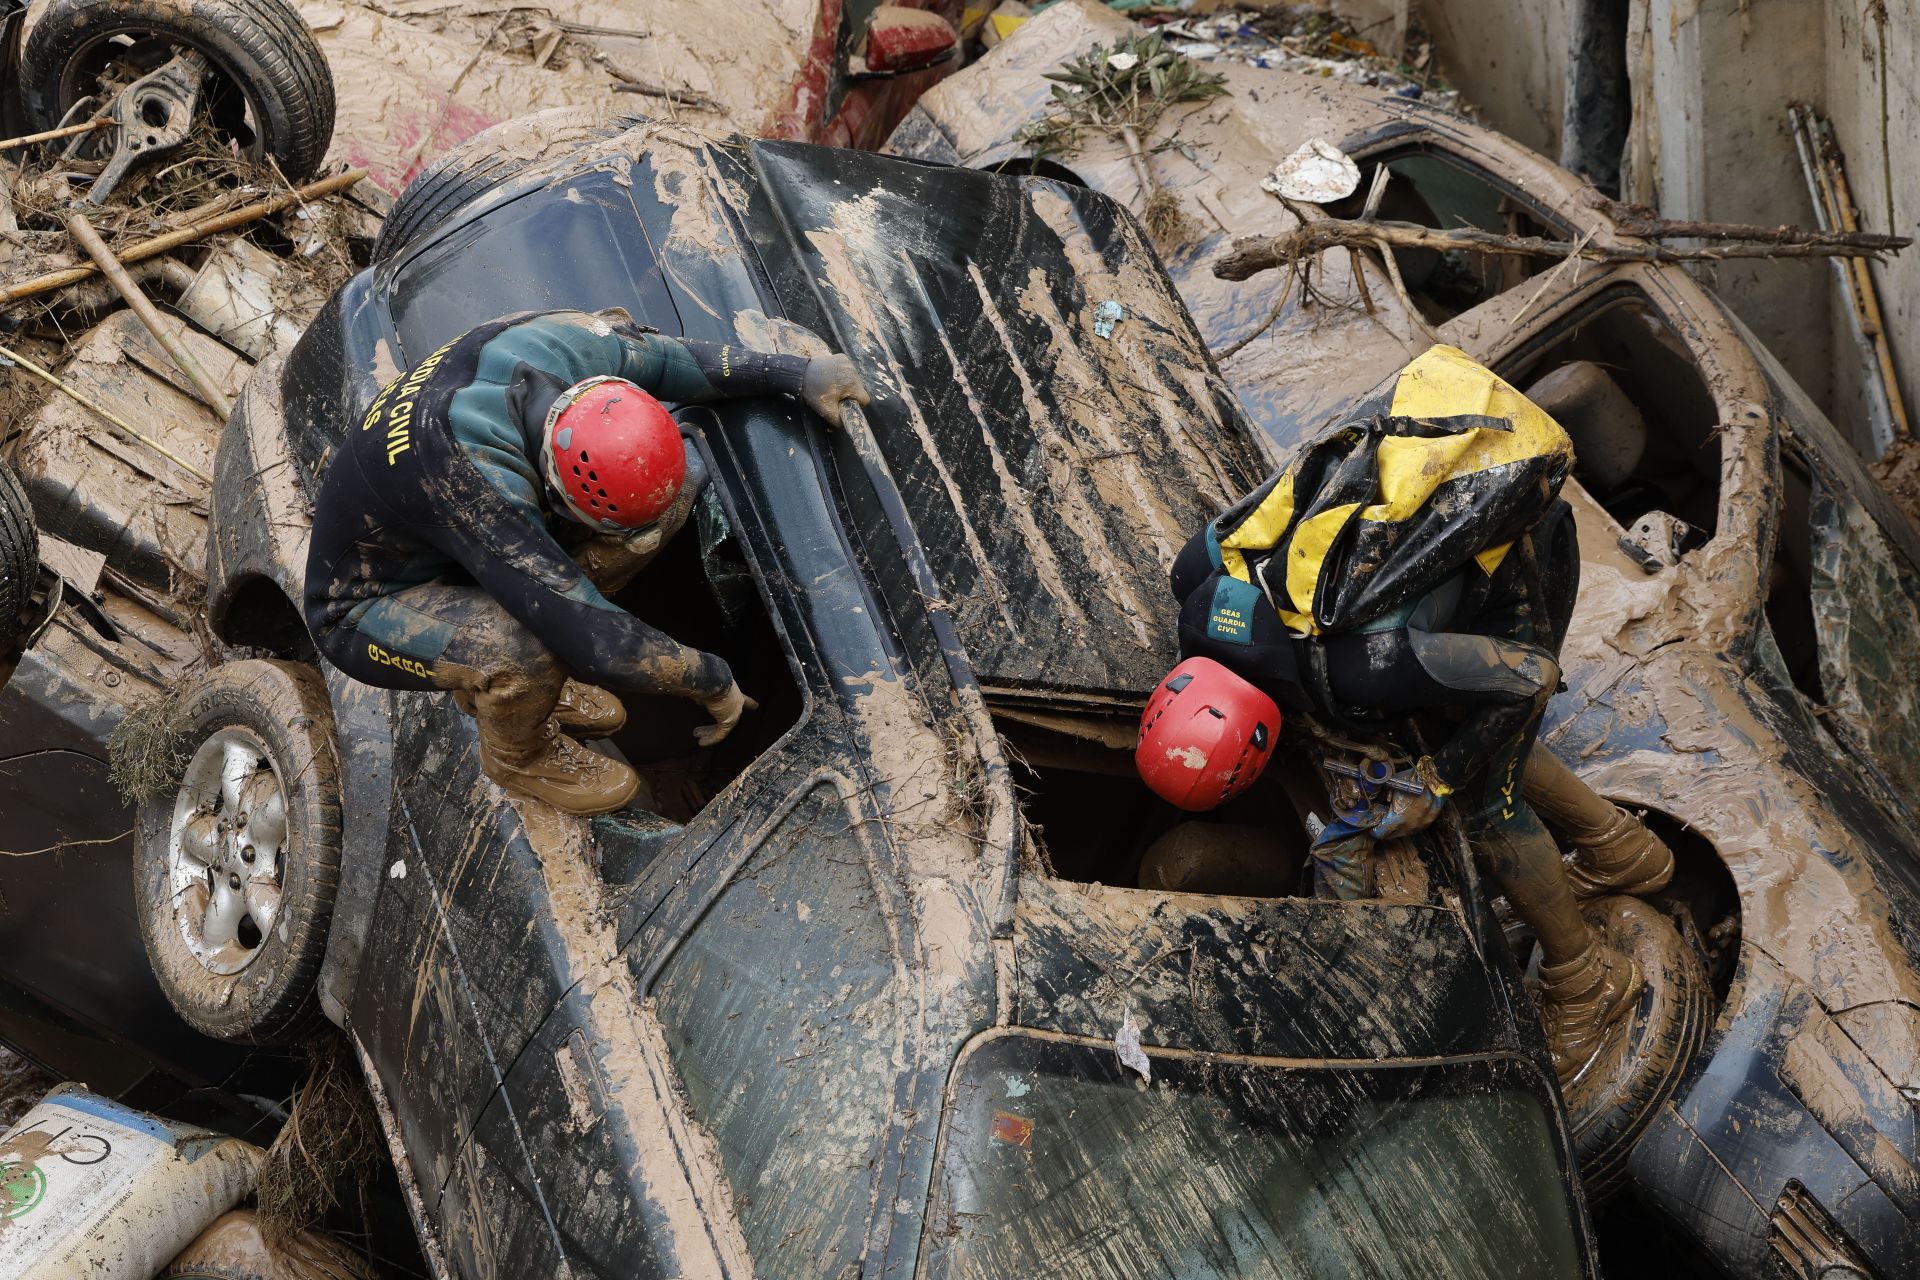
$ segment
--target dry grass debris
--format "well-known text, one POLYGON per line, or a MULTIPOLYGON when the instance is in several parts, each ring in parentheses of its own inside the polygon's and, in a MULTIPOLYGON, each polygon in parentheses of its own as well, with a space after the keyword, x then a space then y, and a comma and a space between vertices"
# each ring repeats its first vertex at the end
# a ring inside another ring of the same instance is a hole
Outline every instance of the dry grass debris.
POLYGON ((341 1187, 353 1185, 364 1200, 373 1172, 387 1157, 371 1099, 344 1033, 331 1029, 308 1044, 311 1064, 308 1077, 293 1101, 288 1119, 266 1153, 257 1190, 257 1208, 264 1238, 276 1251, 298 1250, 301 1234, 318 1229, 328 1212, 338 1205, 341 1187))
POLYGON ((156 801, 178 785, 189 761, 192 746, 180 720, 181 693, 169 690, 133 707, 111 733, 107 741, 110 781, 129 803, 137 806, 156 801))

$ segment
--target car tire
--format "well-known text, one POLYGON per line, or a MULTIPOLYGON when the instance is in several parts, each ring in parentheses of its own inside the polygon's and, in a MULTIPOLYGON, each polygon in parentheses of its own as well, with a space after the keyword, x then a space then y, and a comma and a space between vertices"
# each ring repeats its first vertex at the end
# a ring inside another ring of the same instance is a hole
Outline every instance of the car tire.
POLYGON ((329 697, 317 670, 301 664, 252 658, 215 667, 183 693, 175 719, 185 766, 176 788, 140 807, 134 861, 137 910, 148 956, 160 985, 176 1011, 194 1028, 217 1038, 263 1044, 297 1040, 319 1024, 316 979, 325 951, 339 869, 341 829, 339 772, 329 697))
POLYGON ((1606 942, 1637 961, 1647 981, 1634 1012, 1626 1052, 1610 1065, 1609 1078, 1579 1087, 1580 1095, 1591 1100, 1569 1118, 1588 1202, 1598 1207, 1626 1183, 1629 1155, 1661 1104, 1673 1096, 1707 1034, 1713 1015, 1710 986, 1699 955, 1658 907, 1637 897, 1615 896, 1596 900, 1584 909, 1588 922, 1606 942))
POLYGON ((0 461, 0 659, 9 655, 22 635, 38 564, 38 539, 33 513, 26 494, 17 477, 6 463, 0 461))
POLYGON ((450 149, 417 175, 394 201, 373 248, 373 261, 382 262, 439 225, 463 205, 519 173, 555 157, 615 135, 647 118, 633 113, 610 114, 597 108, 562 107, 548 109, 493 125, 450 149))
POLYGON ((27 118, 36 129, 53 127, 76 102, 93 91, 90 75, 112 42, 149 37, 170 46, 191 48, 206 56, 220 76, 243 95, 252 114, 257 148, 275 159, 289 179, 298 180, 316 173, 330 144, 335 114, 335 90, 329 67, 311 30, 287 0, 193 0, 192 4, 153 0, 51 0, 26 35, 20 58, 20 82, 27 118))

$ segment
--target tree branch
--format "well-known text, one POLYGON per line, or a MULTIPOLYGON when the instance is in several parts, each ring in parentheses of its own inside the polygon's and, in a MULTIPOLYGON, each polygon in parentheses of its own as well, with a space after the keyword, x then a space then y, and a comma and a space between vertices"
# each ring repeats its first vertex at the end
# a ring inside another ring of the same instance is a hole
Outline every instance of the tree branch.
MULTIPOLYGON (((1474 228, 1440 230, 1403 222, 1365 222, 1328 219, 1312 221, 1280 236, 1241 238, 1230 252, 1215 261, 1213 271, 1218 278, 1236 281, 1335 247, 1369 246, 1384 249, 1418 249, 1564 258, 1575 257, 1598 262, 1678 262, 1749 258, 1872 257, 1883 250, 1863 244, 1735 243, 1680 250, 1663 245, 1629 245, 1611 246, 1491 233, 1474 228)), ((1877 236, 1890 242, 1885 248, 1889 251, 1908 246, 1910 239, 1877 236)))
POLYGON ((1789 225, 1765 226, 1705 221, 1665 219, 1646 206, 1619 202, 1590 187, 1582 195, 1583 203, 1607 215, 1621 233, 1648 239, 1696 238, 1712 240, 1847 248, 1877 253, 1895 251, 1911 245, 1910 238, 1854 231, 1829 231, 1789 225))

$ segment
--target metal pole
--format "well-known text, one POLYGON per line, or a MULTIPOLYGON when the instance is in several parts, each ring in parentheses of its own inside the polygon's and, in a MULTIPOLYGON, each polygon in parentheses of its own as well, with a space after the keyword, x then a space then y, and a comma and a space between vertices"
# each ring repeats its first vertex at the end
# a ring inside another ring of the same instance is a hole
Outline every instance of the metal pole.
MULTIPOLYGON (((1884 455, 1896 436, 1896 421, 1891 399, 1892 389, 1882 381, 1880 363, 1864 326, 1855 277, 1846 259, 1832 258, 1833 269, 1848 304, 1847 316, 1853 342, 1863 367, 1863 389, 1871 455, 1876 459, 1884 455)), ((1823 231, 1836 231, 1844 224, 1838 210, 1838 198, 1829 181, 1828 171, 1820 155, 1812 109, 1790 104, 1788 113, 1819 228, 1823 231)))
POLYGON ((225 420, 232 414, 232 404, 178 337, 168 327, 160 314, 84 216, 77 211, 67 214, 66 225, 68 231, 93 259, 102 272, 197 390, 203 400, 225 420))

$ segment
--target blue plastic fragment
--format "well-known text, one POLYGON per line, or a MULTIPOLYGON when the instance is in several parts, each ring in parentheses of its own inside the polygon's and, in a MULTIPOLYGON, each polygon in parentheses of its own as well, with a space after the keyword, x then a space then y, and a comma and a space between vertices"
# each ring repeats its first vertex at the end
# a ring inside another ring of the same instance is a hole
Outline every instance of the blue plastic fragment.
POLYGON ((1108 300, 1100 303, 1096 308, 1094 330, 1097 336, 1110 339, 1117 324, 1124 317, 1124 309, 1121 304, 1113 300, 1108 300))

